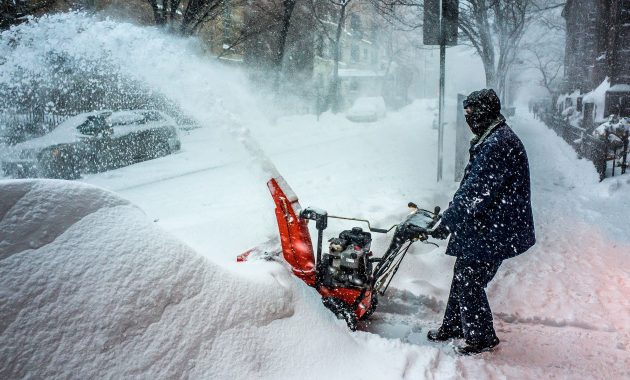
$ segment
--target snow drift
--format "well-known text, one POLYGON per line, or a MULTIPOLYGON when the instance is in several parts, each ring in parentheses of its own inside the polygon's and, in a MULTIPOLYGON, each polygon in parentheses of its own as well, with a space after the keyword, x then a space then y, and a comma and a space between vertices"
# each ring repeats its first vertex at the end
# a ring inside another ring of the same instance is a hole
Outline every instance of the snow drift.
POLYGON ((155 226, 137 207, 111 193, 95 187, 72 182, 48 180, 17 180, 0 182, 0 232, 0 379, 27 378, 267 378, 290 377, 287 368, 302 368, 307 379, 327 371, 309 359, 313 350, 324 352, 332 345, 345 348, 347 354, 342 357, 330 352, 325 358, 335 370, 349 366, 353 356, 365 353, 345 331, 345 326, 327 313, 314 293, 310 292, 279 263, 261 262, 243 265, 244 274, 249 266, 267 266, 265 270, 251 271, 249 278, 241 278, 217 267, 155 226))

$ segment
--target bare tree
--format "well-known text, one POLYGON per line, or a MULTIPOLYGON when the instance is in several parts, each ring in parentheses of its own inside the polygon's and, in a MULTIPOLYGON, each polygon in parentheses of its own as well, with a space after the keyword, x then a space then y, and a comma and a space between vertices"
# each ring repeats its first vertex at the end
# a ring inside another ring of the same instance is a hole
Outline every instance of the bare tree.
POLYGON ((374 7, 377 13, 385 20, 399 30, 415 31, 417 29, 422 27, 423 14, 424 8, 424 0, 368 0, 370 4, 374 7))
POLYGON ((245 21, 234 37, 229 43, 230 47, 240 44, 245 45, 245 63, 260 75, 259 79, 269 84, 275 93, 279 93, 283 83, 290 82, 312 63, 313 33, 313 18, 310 13, 309 3, 304 0, 250 0, 244 8, 244 15, 245 21))
POLYGON ((311 4, 314 15, 322 33, 332 45, 333 53, 333 72, 325 103, 325 108, 330 108, 336 113, 339 109, 340 91, 339 64, 341 56, 341 36, 352 0, 329 0, 325 2, 321 2, 317 0, 312 0, 311 4), (335 32, 334 34, 329 32, 333 24, 335 32))
POLYGON ((529 62, 531 63, 533 68, 537 70, 540 76, 540 85, 544 87, 549 93, 552 98, 554 104, 558 94, 559 82, 563 66, 563 58, 561 54, 554 54, 545 48, 536 47, 530 50, 533 57, 529 62))
POLYGON ((147 0, 151 6, 153 13, 156 25, 166 27, 179 32, 184 35, 191 35, 197 32, 203 23, 216 18, 219 14, 226 0, 147 0))
POLYGON ((261 43, 269 40, 268 34, 273 34, 275 28, 280 21, 278 14, 278 6, 274 0, 259 0, 257 1, 245 1, 241 3, 246 5, 244 9, 244 23, 236 28, 235 27, 234 33, 226 43, 226 47, 219 56, 220 57, 236 48, 245 44, 256 37, 261 43))
POLYGON ((255 17, 249 17, 248 22, 243 28, 234 42, 243 42, 248 39, 269 32, 270 36, 264 36, 275 40, 268 45, 272 52, 271 64, 273 68, 274 72, 273 88, 276 93, 279 90, 287 42, 293 14, 297 0, 261 0, 248 4, 254 14, 255 12, 255 17))
POLYGON ((466 0, 461 3, 459 19, 459 26, 464 38, 477 52, 481 59, 484 66, 487 86, 496 89, 500 96, 504 95, 507 74, 516 57, 519 50, 519 45, 529 22, 532 8, 532 0, 466 0))
POLYGON ((2 0, 0 3, 0 30, 6 29, 13 25, 18 24, 25 20, 27 16, 34 14, 49 7, 54 4, 57 0, 2 0))
POLYGON ((278 91, 279 87, 283 60, 285 53, 286 42, 291 22, 291 18, 296 4, 296 0, 282 0, 283 9, 280 32, 278 38, 276 53, 274 59, 275 74, 274 85, 274 91, 278 91))
POLYGON ((562 0, 533 0, 533 13, 535 16, 535 23, 542 28, 552 32, 557 32, 566 33, 566 24, 564 19, 561 15, 561 12, 566 5, 566 1, 562 0))
POLYGON ((554 105, 561 91, 564 63, 564 43, 566 30, 564 21, 560 13, 561 7, 562 9, 566 2, 557 0, 542 2, 534 5, 536 18, 532 23, 532 30, 525 38, 527 39, 523 44, 523 58, 529 68, 534 70, 537 74, 539 78, 539 84, 547 90, 551 98, 551 106, 554 105))

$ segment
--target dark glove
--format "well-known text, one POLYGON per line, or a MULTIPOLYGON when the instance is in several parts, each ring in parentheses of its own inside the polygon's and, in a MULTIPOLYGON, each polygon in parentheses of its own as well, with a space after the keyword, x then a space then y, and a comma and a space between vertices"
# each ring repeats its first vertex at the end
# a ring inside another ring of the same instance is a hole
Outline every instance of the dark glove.
POLYGON ((435 228, 431 234, 432 237, 437 239, 441 239, 441 240, 445 239, 450 235, 450 231, 444 224, 440 224, 435 228))

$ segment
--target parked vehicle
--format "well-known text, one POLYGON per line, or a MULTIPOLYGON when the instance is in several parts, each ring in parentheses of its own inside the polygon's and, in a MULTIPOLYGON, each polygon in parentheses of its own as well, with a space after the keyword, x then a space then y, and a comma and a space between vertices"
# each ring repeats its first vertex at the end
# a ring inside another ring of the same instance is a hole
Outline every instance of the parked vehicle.
POLYGON ((98 111, 80 114, 66 120, 46 135, 7 148, 3 155, 1 165, 5 175, 17 178, 34 177, 72 179, 80 178, 81 173, 100 172, 167 155, 180 149, 181 144, 173 120, 164 113, 154 110, 131 110, 114 112, 108 111, 98 111))
POLYGON ((382 97, 364 97, 356 99, 353 105, 346 113, 346 118, 351 121, 356 122, 374 122, 386 115, 386 108, 385 103, 382 97))

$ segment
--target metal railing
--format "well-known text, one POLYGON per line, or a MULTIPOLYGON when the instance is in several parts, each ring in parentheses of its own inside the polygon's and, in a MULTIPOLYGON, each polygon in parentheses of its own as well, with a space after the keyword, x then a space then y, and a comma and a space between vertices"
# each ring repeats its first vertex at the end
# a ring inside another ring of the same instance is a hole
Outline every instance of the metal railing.
POLYGON ((592 136, 593 129, 586 129, 573 125, 565 118, 556 113, 549 112, 537 115, 545 124, 574 148, 578 155, 578 158, 584 158, 590 160, 594 165, 600 177, 600 181, 609 176, 615 176, 618 169, 621 174, 625 174, 628 164, 628 143, 629 139, 628 132, 621 136, 616 135, 622 142, 611 142, 611 133, 607 132, 602 137, 592 136))

